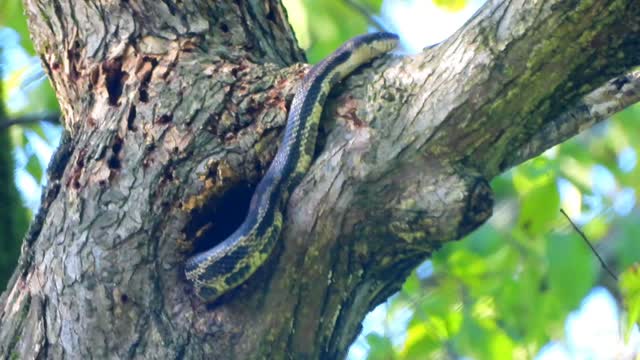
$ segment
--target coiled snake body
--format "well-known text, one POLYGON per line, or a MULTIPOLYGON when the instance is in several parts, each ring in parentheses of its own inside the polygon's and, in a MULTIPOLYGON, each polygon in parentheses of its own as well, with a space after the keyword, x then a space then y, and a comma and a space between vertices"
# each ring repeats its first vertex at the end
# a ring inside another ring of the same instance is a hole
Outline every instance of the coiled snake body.
POLYGON ((290 194, 299 183, 309 168, 314 150, 319 122, 324 102, 331 88, 359 66, 393 49, 397 45, 398 36, 388 33, 375 33, 359 36, 348 41, 333 53, 316 65, 307 73, 295 95, 290 108, 284 137, 276 155, 265 175, 258 185, 252 198, 246 219, 238 229, 221 243, 206 251, 196 254, 187 260, 185 267, 186 277, 192 282, 199 297, 208 302, 212 302, 226 292, 240 285, 256 271, 265 261, 271 252, 279 236, 283 221, 283 211, 290 194))

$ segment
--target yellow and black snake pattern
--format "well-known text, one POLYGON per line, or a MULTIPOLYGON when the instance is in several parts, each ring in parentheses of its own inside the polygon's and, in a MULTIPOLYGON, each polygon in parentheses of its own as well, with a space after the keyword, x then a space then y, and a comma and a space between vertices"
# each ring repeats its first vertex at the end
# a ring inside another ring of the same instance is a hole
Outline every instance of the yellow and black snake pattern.
POLYGON ((187 260, 185 267, 186 276, 193 284, 198 296, 207 302, 212 302, 226 292, 240 285, 262 265, 270 254, 279 236, 283 223, 283 210, 291 193, 309 169, 314 151, 318 126, 324 102, 331 88, 359 66, 395 48, 399 39, 395 34, 381 32, 363 35, 351 39, 322 61, 311 68, 304 78, 291 104, 283 140, 274 159, 263 178, 258 185, 252 198, 246 219, 236 231, 221 243, 206 251, 196 254, 187 260))

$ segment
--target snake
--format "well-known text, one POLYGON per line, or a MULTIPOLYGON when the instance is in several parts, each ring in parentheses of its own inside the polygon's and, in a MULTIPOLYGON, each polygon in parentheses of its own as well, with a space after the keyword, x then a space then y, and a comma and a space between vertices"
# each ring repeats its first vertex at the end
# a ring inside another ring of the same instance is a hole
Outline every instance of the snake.
POLYGON ((398 43, 398 35, 386 32, 378 32, 361 35, 350 39, 323 60, 311 67, 296 90, 289 111, 283 138, 276 154, 265 174, 257 186, 251 199, 248 212, 242 224, 229 236, 218 244, 207 250, 195 254, 186 260, 184 271, 187 279, 192 283, 197 296, 207 303, 213 303, 221 296, 242 284, 265 263, 278 241, 283 224, 283 213, 290 195, 310 168, 314 152, 319 123, 325 100, 333 87, 360 66, 394 49, 398 43))

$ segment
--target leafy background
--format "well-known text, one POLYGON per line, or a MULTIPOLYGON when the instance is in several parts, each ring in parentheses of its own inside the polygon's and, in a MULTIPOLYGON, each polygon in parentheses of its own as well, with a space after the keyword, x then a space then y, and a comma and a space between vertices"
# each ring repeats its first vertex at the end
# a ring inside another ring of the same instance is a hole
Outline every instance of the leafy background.
MULTIPOLYGON (((636 165, 640 146, 640 106, 636 105, 597 126, 494 179, 491 185, 497 197, 494 215, 489 222, 466 238, 448 245, 423 264, 408 278, 401 291, 370 313, 363 323, 363 332, 350 349, 348 359, 420 359, 443 358, 502 359, 633 359, 640 350, 640 337, 634 324, 640 313, 640 240, 640 211, 635 196, 640 188, 640 168, 636 165), (595 245, 598 252, 622 279, 620 284, 605 272, 585 242, 559 210, 564 209, 595 245)), ((52 89, 44 76, 32 46, 20 0, 2 0, 0 6, 0 192, 0 290, 4 287, 17 261, 21 239, 37 206, 47 162, 60 137, 60 126, 50 123, 59 112, 52 89), (27 120, 19 125, 7 127, 6 120, 27 120)), ((310 62, 317 62, 353 35, 380 28, 400 33, 407 54, 444 39, 459 27, 482 4, 483 0, 343 0, 284 0, 291 22, 310 62)))

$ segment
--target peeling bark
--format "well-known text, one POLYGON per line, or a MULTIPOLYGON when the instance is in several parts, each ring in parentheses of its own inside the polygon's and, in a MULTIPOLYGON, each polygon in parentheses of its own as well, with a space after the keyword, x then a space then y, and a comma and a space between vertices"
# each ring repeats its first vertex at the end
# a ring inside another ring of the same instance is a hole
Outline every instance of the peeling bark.
MULTIPOLYGON (((366 313, 398 289, 411 270, 446 242, 456 240, 482 224, 491 214, 491 194, 487 181, 509 167, 527 159, 608 114, 585 112, 573 117, 570 130, 554 131, 579 102, 597 105, 590 93, 639 63, 640 4, 636 1, 490 1, 466 26, 441 45, 410 57, 386 56, 354 74, 329 99, 324 116, 317 159, 289 202, 282 239, 270 261, 246 283, 210 307, 197 301, 181 272, 184 259, 193 251, 214 245, 241 222, 252 191, 275 153, 293 92, 307 69, 282 7, 277 1, 127 1, 117 2, 24 0, 35 43, 59 99, 70 137, 54 164, 40 214, 25 243, 20 266, 0 304, 0 352, 24 358, 302 358, 343 358, 366 313)), ((625 94, 617 107, 640 99, 636 86, 614 89, 625 94)))

